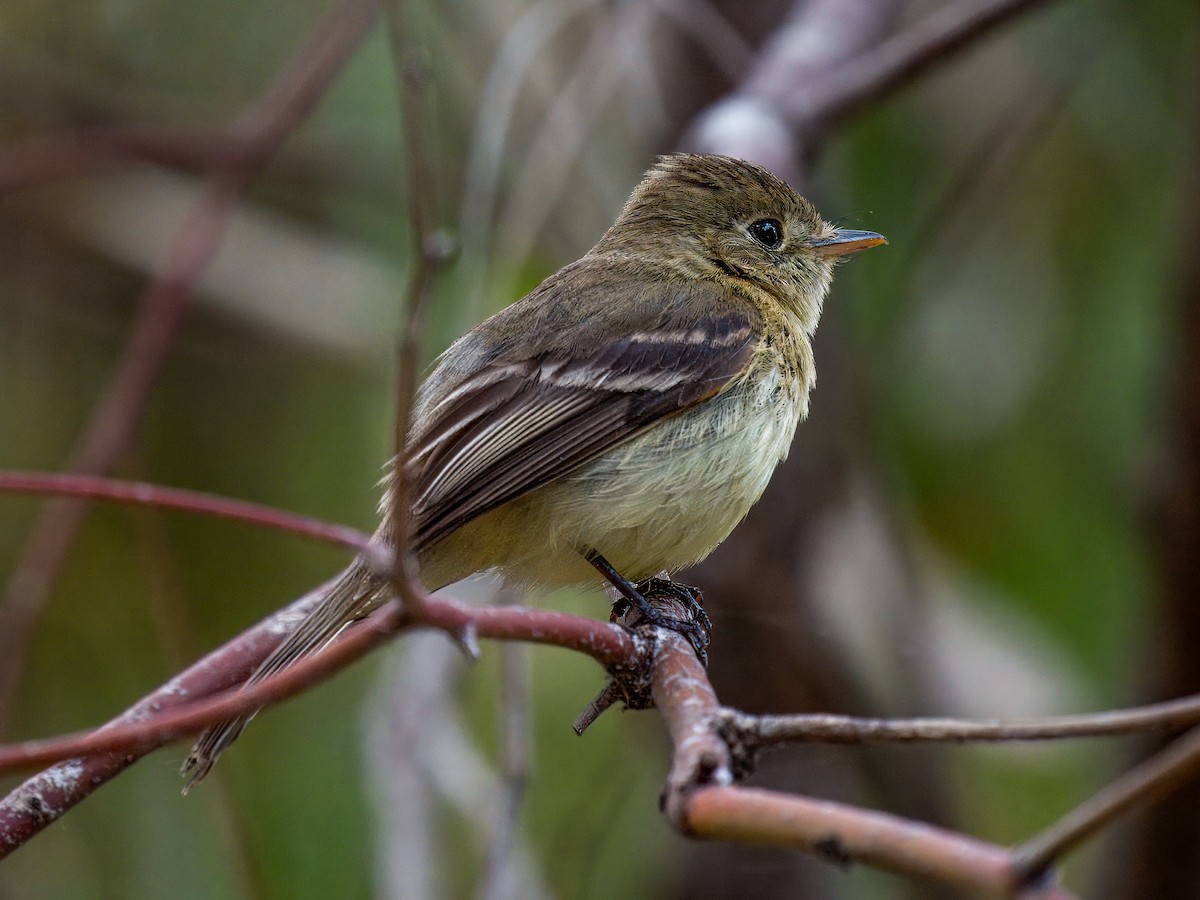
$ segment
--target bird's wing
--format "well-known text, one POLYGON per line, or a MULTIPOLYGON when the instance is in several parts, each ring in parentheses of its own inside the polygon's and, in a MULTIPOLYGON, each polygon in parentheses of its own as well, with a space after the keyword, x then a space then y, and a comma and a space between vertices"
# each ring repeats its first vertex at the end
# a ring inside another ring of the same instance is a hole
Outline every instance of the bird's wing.
POLYGON ((499 358, 463 378, 433 406, 408 451, 408 470, 412 479, 413 539, 417 550, 430 546, 475 517, 561 477, 660 420, 714 396, 746 369, 760 335, 751 314, 734 309, 687 320, 677 315, 598 344, 584 352, 556 350, 514 359, 499 358))

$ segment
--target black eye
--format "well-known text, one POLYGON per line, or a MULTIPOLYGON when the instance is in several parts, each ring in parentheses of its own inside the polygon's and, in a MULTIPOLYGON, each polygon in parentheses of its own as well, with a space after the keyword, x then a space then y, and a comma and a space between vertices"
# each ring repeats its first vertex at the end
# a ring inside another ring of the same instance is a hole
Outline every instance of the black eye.
POLYGON ((783 241, 783 226, 778 220, 768 218, 753 222, 748 229, 751 237, 767 249, 774 250, 779 248, 783 241))

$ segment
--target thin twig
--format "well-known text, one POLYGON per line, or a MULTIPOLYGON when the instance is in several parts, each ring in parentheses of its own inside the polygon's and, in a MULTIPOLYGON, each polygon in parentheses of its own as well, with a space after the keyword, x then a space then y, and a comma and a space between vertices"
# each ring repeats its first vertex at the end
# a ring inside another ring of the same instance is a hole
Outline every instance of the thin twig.
POLYGON ((355 661, 402 629, 412 625, 411 619, 393 605, 386 607, 327 648, 253 685, 242 687, 155 716, 143 722, 0 747, 0 772, 60 761, 67 758, 110 753, 143 755, 148 751, 227 719, 243 716, 297 694, 355 661))
POLYGON ((966 720, 946 718, 883 719, 821 714, 807 714, 792 716, 754 716, 728 709, 721 710, 722 724, 730 735, 750 749, 786 743, 819 743, 852 744, 933 742, 951 743, 1017 741, 1041 741, 1134 734, 1154 730, 1176 729, 1200 721, 1200 695, 1138 707, 1094 713, 1020 720, 966 720))
POLYGON ((370 547, 370 536, 354 528, 280 510, 276 508, 208 493, 168 487, 150 483, 118 480, 99 476, 7 470, 0 470, 0 493, 57 495, 176 510, 283 531, 291 534, 362 551, 370 547))
POLYGON ((1108 784, 1085 802, 1061 818, 1058 822, 1016 848, 1018 872, 1023 881, 1035 879, 1066 852, 1075 847, 1134 806, 1150 803, 1165 796, 1194 778, 1200 768, 1200 728, 1195 728, 1156 754, 1108 784))
POLYGON ((398 0, 386 6, 386 19, 399 81, 406 167, 406 199, 414 262, 405 296, 403 323, 397 343, 396 411, 393 438, 393 457, 385 512, 390 541, 395 548, 392 577, 401 598, 414 611, 419 610, 421 595, 416 569, 408 548, 410 536, 410 487, 405 464, 407 444, 418 377, 426 313, 435 278, 453 255, 449 240, 433 228, 436 205, 434 174, 430 163, 427 131, 429 78, 427 62, 405 35, 400 16, 402 7, 398 0))
MULTIPOLYGON (((273 156, 286 137, 310 112, 366 34, 376 17, 376 0, 347 0, 319 23, 310 40, 263 95, 230 129, 231 140, 244 151, 236 167, 220 169, 211 174, 198 201, 179 227, 165 265, 144 296, 139 314, 114 374, 65 468, 77 473, 96 475, 106 473, 132 442, 149 397, 171 349, 195 283, 214 258, 222 242, 228 220, 255 173, 273 156)), ((58 500, 46 505, 37 520, 0 602, 0 732, 15 696, 28 644, 88 506, 83 500, 58 500)))
MULTIPOLYGON (((325 651, 245 691, 234 691, 218 702, 178 714, 175 718, 158 718, 159 712, 239 686, 283 637, 319 602, 328 586, 324 584, 283 610, 279 611, 209 655, 148 696, 100 731, 68 738, 63 742, 41 741, 0 748, 0 767, 24 767, 36 760, 56 759, 120 748, 121 755, 93 755, 63 763, 29 779, 0 802, 0 858, 11 852, 149 751, 164 742, 228 717, 235 712, 269 703, 362 656, 388 635, 378 633, 397 626, 401 616, 393 605, 382 608, 366 623, 366 633, 356 637, 362 626, 355 628, 325 651), (115 738, 105 732, 123 728, 115 738)), ((474 607, 444 598, 424 598, 421 624, 457 635, 470 630, 484 638, 515 640, 559 646, 589 655, 605 667, 641 658, 638 641, 627 632, 610 624, 568 614, 515 607, 474 607)))

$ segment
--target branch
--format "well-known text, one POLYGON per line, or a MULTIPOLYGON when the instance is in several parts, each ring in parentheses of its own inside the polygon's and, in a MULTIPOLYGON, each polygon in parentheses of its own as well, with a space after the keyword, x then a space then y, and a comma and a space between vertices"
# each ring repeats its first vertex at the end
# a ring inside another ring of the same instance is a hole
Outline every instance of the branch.
POLYGON ((1071 895, 1047 882, 1033 885, 1025 881, 1015 853, 966 836, 888 814, 771 791, 731 786, 737 761, 719 735, 721 711, 703 668, 682 636, 658 629, 654 654, 653 693, 675 748, 665 798, 666 816, 677 830, 692 837, 791 847, 843 866, 858 861, 903 874, 1000 896, 1065 900, 1071 895))
POLYGON ((959 3, 945 6, 901 34, 882 43, 870 53, 832 73, 826 82, 815 86, 811 93, 818 101, 806 108, 798 106, 795 113, 827 125, 851 115, 901 89, 941 64, 949 61, 959 52, 971 47, 996 28, 1047 2, 1047 0, 985 0, 976 4, 959 3))
POLYGON ((124 481, 96 476, 9 470, 0 470, 0 492, 53 495, 169 509, 245 523, 362 551, 370 548, 370 537, 359 530, 263 505, 208 493, 167 487, 145 482, 124 481))
POLYGON ((1193 729, 1158 753, 1107 785, 1086 802, 1070 812, 1045 831, 1019 846, 1015 851, 1021 873, 1027 877, 1036 877, 1057 859, 1137 804, 1147 804, 1164 797, 1193 779, 1200 768, 1200 729, 1193 729))
POLYGON ((110 753, 142 756, 152 750, 218 722, 252 713, 261 707, 280 702, 325 679, 358 659, 396 632, 410 626, 413 621, 394 606, 389 606, 322 652, 315 654, 267 679, 245 688, 236 687, 213 698, 185 705, 140 722, 0 747, 0 773, 75 757, 110 753))
POLYGON ((722 709, 720 713, 722 728, 729 739, 751 751, 767 746, 791 743, 871 744, 875 743, 1040 741, 1133 734, 1156 730, 1170 730, 1200 722, 1200 695, 1121 710, 1020 720, 967 720, 947 718, 884 719, 825 714, 806 714, 791 716, 752 716, 736 710, 722 709))
POLYGON ((884 41, 903 5, 895 0, 811 0, 798 6, 798 11, 766 47, 740 87, 710 107, 694 120, 682 143, 701 152, 725 153, 752 159, 792 181, 800 182, 820 142, 834 125, 948 61, 999 26, 1038 6, 1046 0, 983 0, 949 5, 897 36, 884 41))
POLYGON ((1073 895, 1052 883, 1023 887, 1015 867, 1013 854, 1004 848, 952 832, 902 818, 832 802, 743 787, 707 786, 696 789, 682 801, 685 832, 693 837, 787 847, 803 850, 821 859, 843 866, 860 862, 908 876, 932 880, 962 889, 1027 900, 1069 900, 1073 895))
POLYGON ((384 512, 391 543, 396 547, 392 577, 403 600, 411 606, 420 602, 421 593, 409 546, 410 488, 404 461, 417 383, 426 313, 435 278, 453 256, 454 248, 446 235, 433 229, 436 204, 435 186, 426 133, 427 116, 428 72, 417 52, 406 43, 398 5, 388 5, 386 17, 394 61, 400 81, 401 118, 405 142, 407 215, 413 243, 412 256, 415 261, 404 299, 403 321, 397 343, 396 413, 393 428, 393 459, 384 512))
POLYGON ((422 597, 420 618, 393 605, 386 606, 326 649, 248 689, 232 691, 202 704, 193 701, 239 686, 289 631, 320 601, 327 586, 323 585, 210 654, 98 731, 0 748, 0 771, 79 756, 33 777, 0 802, 0 858, 11 852, 133 762, 161 745, 225 719, 289 697, 349 665, 400 630, 418 626, 438 629, 460 638, 465 635, 554 645, 589 655, 607 668, 642 658, 641 643, 620 627, 578 616, 518 607, 473 607, 444 598, 422 597))
POLYGON ((56 134, 37 136, 0 149, 0 193, 38 186, 44 182, 95 173, 134 162, 148 162, 188 169, 223 169, 240 167, 247 158, 248 145, 230 135, 208 130, 137 126, 105 126, 71 129, 56 134))
MULTIPOLYGON (((197 698, 205 697, 240 684, 258 665, 290 629, 294 627, 319 601, 325 586, 321 586, 210 654, 147 696, 104 727, 114 728, 133 723, 143 723, 148 717, 197 698)), ((23 844, 140 758, 142 754, 128 753, 122 756, 106 755, 72 760, 57 765, 29 779, 0 801, 0 859, 23 844)))

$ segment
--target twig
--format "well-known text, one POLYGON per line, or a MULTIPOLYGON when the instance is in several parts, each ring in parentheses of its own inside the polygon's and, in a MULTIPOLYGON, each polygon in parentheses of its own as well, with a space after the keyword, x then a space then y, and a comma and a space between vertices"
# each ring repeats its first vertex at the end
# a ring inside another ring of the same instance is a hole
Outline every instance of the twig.
MULTIPOLYGON (((312 38, 255 105, 240 117, 229 130, 232 141, 246 149, 236 167, 217 170, 209 177, 199 200, 179 227, 165 266, 147 291, 120 362, 65 468, 80 474, 102 474, 111 468, 133 439, 150 394, 169 353, 195 282, 218 252, 229 218, 254 174, 273 156, 286 136, 306 117, 370 28, 376 16, 376 0, 347 0, 319 23, 312 38)), ((37 520, 0 602, 0 732, 7 719, 24 664, 25 650, 88 505, 82 500, 59 500, 47 505, 37 520)))
POLYGON ((692 123, 682 141, 684 147, 699 152, 721 153, 754 160, 793 183, 803 184, 814 146, 810 127, 814 109, 820 104, 812 89, 844 65, 853 66, 889 32, 902 6, 901 0, 810 0, 795 5, 793 14, 760 51, 756 61, 735 91, 704 110, 692 123), (802 94, 805 100, 791 99, 791 94, 802 94))
MULTIPOLYGON (((0 858, 13 850, 157 745, 243 710, 266 704, 305 687, 320 676, 350 663, 387 637, 386 629, 398 627, 401 617, 394 606, 385 607, 325 651, 245 691, 238 691, 210 704, 158 719, 161 711, 240 685, 282 638, 319 601, 326 586, 322 586, 226 644, 147 697, 97 733, 0 748, 0 768, 25 766, 35 762, 119 748, 123 756, 93 755, 54 767, 28 780, 0 802, 0 858), (114 736, 106 732, 124 729, 114 736)), ((474 607, 444 598, 424 598, 421 624, 455 635, 469 630, 489 639, 526 641, 562 647, 589 655, 605 666, 640 657, 638 640, 620 628, 583 617, 518 607, 474 607)))
POLYGON ((97 476, 8 470, 0 470, 0 493, 23 493, 53 495, 169 509, 245 523, 362 551, 370 547, 370 537, 359 530, 263 505, 202 492, 167 487, 145 482, 124 481, 97 476))
POLYGON ((804 111, 827 127, 832 121, 842 119, 902 88, 961 51, 976 44, 981 37, 996 28, 1048 2, 1048 0, 984 0, 974 3, 956 3, 947 5, 898 36, 881 44, 872 52, 831 74, 827 83, 812 89, 821 100, 804 111))
POLYGON ((724 152, 757 160, 790 180, 800 182, 820 140, 838 123, 945 62, 995 28, 1046 2, 1042 0, 983 0, 951 4, 897 36, 881 42, 901 5, 895 0, 814 0, 799 7, 799 12, 760 55, 759 60, 737 91, 710 107, 694 121, 683 143, 704 152, 724 152))
POLYGON ((193 169, 223 169, 237 166, 246 153, 246 144, 227 134, 207 130, 133 126, 109 126, 67 130, 56 134, 37 136, 0 149, 0 194, 30 187, 52 180, 94 173, 132 162, 142 161, 193 169))
POLYGON ((435 188, 426 135, 428 84, 427 63, 404 36, 399 3, 388 3, 386 19, 400 85, 401 113, 405 144, 407 207, 415 261, 406 291, 403 322, 397 344, 396 410, 393 437, 393 456, 385 512, 390 541, 395 548, 392 577, 402 600, 417 612, 422 598, 415 566, 409 552, 410 490, 405 464, 405 449, 410 429, 427 307, 435 278, 454 254, 449 238, 434 230, 433 219, 436 205, 435 188))
POLYGON ((1150 803, 1165 796, 1194 778, 1200 767, 1200 727, 1190 731, 1158 753, 1110 783, 1047 829, 1016 848, 1018 872, 1023 880, 1035 879, 1066 852, 1091 836, 1135 805, 1150 803))
POLYGON ((142 722, 0 747, 0 772, 60 761, 72 757, 110 753, 143 755, 153 749, 227 719, 242 716, 292 696, 357 660, 400 630, 412 625, 412 619, 391 604, 320 653, 314 654, 262 681, 160 714, 142 722))
POLYGON ((735 710, 723 709, 720 714, 722 726, 730 737, 751 749, 778 744, 803 742, 849 744, 934 742, 953 743, 1013 741, 1039 741, 1134 734, 1154 730, 1174 729, 1200 721, 1200 695, 1133 708, 1094 713, 1021 720, 972 721, 948 718, 883 719, 821 714, 786 716, 752 716, 735 710))

